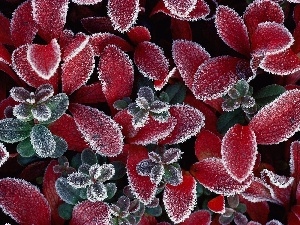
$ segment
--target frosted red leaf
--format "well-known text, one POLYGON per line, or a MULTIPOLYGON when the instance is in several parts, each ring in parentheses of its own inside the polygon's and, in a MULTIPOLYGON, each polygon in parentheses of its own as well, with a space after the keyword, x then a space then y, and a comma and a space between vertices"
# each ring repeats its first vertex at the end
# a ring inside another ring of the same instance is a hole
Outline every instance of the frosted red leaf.
POLYGON ((139 162, 145 159, 148 159, 148 152, 146 148, 142 146, 134 145, 124 145, 124 151, 128 150, 128 156, 126 168, 127 168, 127 174, 129 183, 131 190, 137 199, 146 204, 148 204, 152 201, 155 196, 156 188, 157 188, 156 184, 155 184, 151 182, 149 177, 147 176, 142 176, 137 173, 136 167, 139 162))
POLYGON ((12 44, 10 29, 10 24, 12 22, 1 13, 0 14, 0 28, 1 26, 0 35, 0 43, 5 44, 12 44))
POLYGON ((244 19, 246 26, 247 26, 250 37, 252 36, 258 25, 260 23, 269 21, 270 22, 275 22, 280 24, 284 22, 284 13, 280 5, 279 4, 269 0, 265 1, 257 0, 250 4, 249 4, 244 13, 244 19))
POLYGON ((212 157, 221 158, 221 139, 215 134, 210 131, 206 130, 202 130, 197 137, 197 138, 195 142, 195 154, 199 161, 203 159, 212 157))
POLYGON ((219 57, 211 58, 201 65, 198 69, 194 77, 193 90, 195 97, 201 100, 208 100, 218 98, 224 95, 235 83, 238 79, 236 72, 236 67, 240 59, 228 56, 221 56, 219 57))
POLYGON ((251 43, 252 53, 256 55, 265 55, 275 54, 281 52, 282 52, 287 49, 293 44, 294 40, 294 39, 291 33, 282 25, 275 22, 264 22, 259 24, 258 24, 257 28, 253 34, 251 39, 251 43))
POLYGON ((138 129, 137 134, 133 137, 128 139, 129 143, 143 145, 147 145, 153 143, 151 144, 158 142, 158 140, 165 138, 170 135, 170 133, 174 130, 177 123, 177 119, 172 116, 170 116, 166 122, 162 122, 155 120, 154 119, 150 117, 149 119, 143 127, 138 129))
POLYGON ((99 81, 88 85, 83 85, 70 96, 70 101, 73 102, 87 104, 103 102, 107 101, 102 90, 102 85, 99 81))
POLYGON ((0 43, 0 61, 6 64, 10 65, 11 63, 11 56, 9 52, 8 51, 5 46, 0 43))
POLYGON ((295 178, 295 182, 297 183, 299 182, 300 174, 300 143, 299 141, 295 141, 291 143, 290 150, 290 163, 289 161, 290 166, 290 170, 291 176, 295 178))
POLYGON ((251 174, 255 164, 257 152, 257 145, 255 135, 253 131, 247 126, 243 126, 239 124, 236 124, 228 130, 222 140, 221 153, 225 168, 230 175, 239 182, 243 182, 251 174))
POLYGON ((72 42, 73 39, 75 35, 73 32, 73 31, 66 29, 61 33, 61 35, 59 39, 59 44, 62 50, 63 53, 65 47, 72 42))
POLYGON ((11 98, 13 97, 9 97, 5 99, 3 99, 0 103, 0 119, 2 119, 6 118, 5 115, 5 109, 8 107, 12 107, 18 104, 18 102, 16 102, 16 101, 11 98))
POLYGON ((291 225, 298 225, 300 222, 300 206, 298 205, 294 205, 291 209, 288 215, 288 224, 291 225))
POLYGON ((60 217, 58 213, 58 209, 59 205, 63 202, 58 195, 56 191, 55 184, 56 180, 60 177, 60 174, 53 171, 53 167, 59 163, 55 160, 52 160, 48 165, 43 178, 43 187, 42 191, 50 206, 51 210, 51 222, 57 225, 62 225, 64 224, 64 220, 60 217))
MULTIPOLYGON (((113 119, 122 127, 122 132, 125 138, 125 140, 128 140, 128 138, 132 138, 133 137, 137 134, 138 130, 132 125, 132 122, 133 116, 128 113, 128 110, 122 110, 115 115, 113 119)), ((176 121, 175 122, 176 124, 176 121)))
POLYGON ((125 32, 125 31, 129 30, 136 21, 138 16, 139 10, 139 0, 129 0, 131 1, 125 0, 109 0, 107 5, 108 15, 115 29, 121 32, 125 32))
POLYGON ((285 92, 272 102, 260 109, 260 110, 252 119, 249 124, 249 125, 254 132, 256 136, 256 140, 258 144, 276 144, 286 140, 299 130, 300 126, 300 105, 299 107, 300 99, 300 90, 291 90, 285 92))
POLYGON ((160 47, 153 43, 149 42, 141 42, 136 48, 134 54, 134 61, 140 72, 146 77, 152 80, 164 80, 167 75, 168 77, 169 69, 169 62, 165 56, 163 51, 160 47))
POLYGON ((175 186, 168 184, 165 187, 163 198, 164 205, 167 213, 172 222, 177 223, 183 222, 184 220, 188 218, 194 208, 196 204, 196 182, 194 178, 188 173, 183 173, 183 181, 179 185, 175 186))
POLYGON ((111 216, 110 207, 105 203, 100 201, 94 202, 89 201, 85 201, 76 205, 73 210, 72 217, 72 218, 69 224, 72 225, 94 225, 98 224, 105 225, 110 225, 111 216))
POLYGON ((96 4, 100 2, 102 2, 102 0, 73 0, 71 1, 79 5, 92 5, 96 4))
POLYGON ((69 95, 73 93, 74 91, 78 89, 87 82, 93 72, 94 66, 94 53, 92 48, 88 43, 84 48, 71 59, 67 61, 62 64, 62 91, 69 95))
POLYGON ((175 66, 174 68, 170 70, 167 76, 162 80, 156 80, 152 83, 154 83, 154 89, 157 91, 159 91, 168 83, 169 79, 175 76, 176 76, 177 69, 175 66))
POLYGON ((102 112, 94 108, 89 107, 78 104, 72 104, 69 108, 74 117, 74 119, 79 131, 82 133, 84 139, 89 143, 90 147, 100 155, 112 157, 117 155, 121 153, 123 146, 123 137, 121 131, 121 127, 113 120, 102 112))
POLYGON ((15 11, 12 16, 12 17, 10 25, 10 30, 11 38, 15 47, 18 47, 24 44, 31 44, 38 30, 37 26, 32 16, 32 10, 31 1, 27 1, 23 3, 15 10, 15 11))
POLYGON ((226 6, 219 6, 217 9, 215 23, 217 30, 218 33, 222 40, 230 47, 240 53, 246 56, 249 56, 250 52, 250 45, 247 28, 244 22, 240 16, 232 9, 226 6))
POLYGON ((9 152, 7 151, 5 146, 1 143, 0 144, 0 167, 8 160, 9 156, 9 152))
POLYGON ((188 15, 196 6, 197 2, 197 0, 163 0, 164 3, 167 9, 173 14, 180 17, 184 17, 188 15))
POLYGON ((69 150, 73 150, 81 152, 84 149, 88 147, 88 145, 84 140, 81 133, 77 130, 77 128, 76 124, 74 120, 71 116, 67 114, 63 114, 59 119, 52 123, 48 127, 52 134, 56 135, 63 138, 68 144, 68 148, 69 150))
POLYGON ((67 0, 54 0, 50 1, 46 0, 32 0, 32 10, 33 18, 35 21, 39 26, 39 33, 45 40, 49 41, 54 38, 59 38, 63 30, 64 26, 66 22, 66 18, 68 9, 68 5, 69 1, 67 0))
POLYGON ((28 45, 23 45, 15 50, 12 55, 12 66, 17 75, 29 85, 37 88, 38 87, 43 84, 49 83, 50 84, 54 87, 54 90, 57 86, 58 80, 58 75, 56 74, 53 76, 48 80, 46 80, 39 76, 38 75, 32 68, 27 59, 28 45))
MULTIPOLYGON (((239 198, 240 202, 246 205, 247 209, 247 213, 252 220, 255 221, 259 222, 259 225, 262 224, 260 225, 266 224, 266 223, 268 220, 268 216, 270 211, 268 203, 266 201, 260 202, 256 202, 254 203, 246 200, 239 196, 239 198)), ((254 224, 252 225, 257 225, 255 224, 254 224)))
POLYGON ((142 42, 146 41, 150 41, 151 37, 150 31, 145 27, 143 26, 134 26, 136 27, 132 27, 127 33, 127 35, 133 44, 134 43, 136 45, 142 42))
POLYGON ((225 199, 223 195, 220 195, 214 198, 209 201, 208 201, 207 205, 209 209, 215 213, 221 214, 225 213, 225 199))
POLYGON ((274 74, 283 75, 289 75, 300 70, 300 59, 290 48, 286 50, 277 54, 271 55, 266 55, 262 60, 259 65, 264 71, 274 74))
POLYGON ((179 224, 182 225, 194 225, 198 223, 201 223, 201 225, 210 225, 211 223, 211 215, 209 211, 207 210, 199 210, 190 214, 189 218, 188 218, 183 222, 179 224))
POLYGON ((266 225, 283 225, 280 221, 276 220, 272 220, 268 222, 267 221, 266 225))
POLYGON ((200 132, 201 129, 204 125, 205 118, 202 112, 189 105, 173 105, 175 106, 171 106, 169 111, 172 117, 176 118, 177 122, 176 125, 173 130, 167 137, 163 138, 158 142, 161 144, 176 144, 181 143, 200 132))
POLYGON ((132 50, 132 46, 126 41, 120 37, 117 36, 113 34, 107 33, 99 33, 97 34, 93 34, 91 38, 90 39, 90 44, 91 44, 94 51, 94 53, 96 56, 100 56, 105 47, 109 45, 115 45, 125 52, 127 51, 131 51, 132 50))
POLYGON ((253 178, 251 174, 245 181, 241 183, 232 178, 227 172, 225 168, 221 159, 217 158, 208 158, 193 164, 190 171, 195 178, 205 187, 211 191, 218 194, 222 194, 228 196, 238 194, 246 190, 250 185, 253 178))
POLYGON ((93 34, 101 32, 107 32, 112 33, 116 32, 114 29, 110 20, 108 17, 86 17, 81 19, 81 23, 85 30, 86 30, 90 33, 93 34))
POLYGON ((86 35, 82 33, 78 33, 75 37, 68 41, 70 42, 63 48, 62 55, 62 60, 65 62, 70 60, 73 58, 84 49, 87 45, 89 41, 89 37, 86 35))
POLYGON ((300 204, 300 183, 298 182, 296 189, 296 196, 297 204, 300 205, 299 202, 300 204))
POLYGON ((300 6, 299 5, 295 5, 294 11, 293 12, 293 16, 295 24, 296 24, 297 26, 300 21, 300 6))
POLYGON ((174 61, 186 85, 191 89, 192 89, 192 85, 194 80, 194 76, 197 71, 198 67, 210 58, 210 54, 203 48, 197 43, 191 41, 181 40, 176 40, 173 42, 172 49, 172 53, 174 61))
POLYGON ((111 111, 115 111, 113 104, 116 100, 120 100, 131 95, 131 92, 133 87, 134 75, 134 71, 133 64, 131 60, 127 54, 117 47, 113 45, 108 45, 101 54, 98 68, 99 74, 99 80, 101 81, 102 87, 103 92, 106 98, 107 102, 111 109, 111 111))
POLYGON ((178 20, 180 19, 171 18, 171 23, 170 27, 172 35, 173 40, 180 39, 184 39, 190 41, 192 40, 192 31, 190 25, 188 21, 178 20))
POLYGON ((51 217, 49 204, 45 198, 40 192, 38 188, 29 183, 25 181, 20 179, 9 178, 5 178, 0 180, 0 206, 4 212, 14 219, 17 223, 22 224, 38 224, 51 225, 51 217))
POLYGON ((60 47, 56 39, 54 39, 47 45, 41 45, 33 44, 28 46, 27 55, 27 59, 32 68, 37 74, 37 75, 46 80, 48 80, 54 75, 58 68, 61 60, 61 56, 60 47))

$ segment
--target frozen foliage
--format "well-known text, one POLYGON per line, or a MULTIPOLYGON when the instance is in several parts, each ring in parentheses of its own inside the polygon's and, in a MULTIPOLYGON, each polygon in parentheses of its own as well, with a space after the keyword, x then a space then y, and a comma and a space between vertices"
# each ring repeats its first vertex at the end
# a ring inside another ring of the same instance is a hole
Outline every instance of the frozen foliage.
POLYGON ((166 7, 167 8, 171 11, 171 13, 180 17, 184 17, 188 15, 195 7, 197 2, 197 0, 186 0, 188 1, 182 0, 163 0, 166 7))
POLYGON ((207 210, 198 210, 194 212, 188 217, 188 218, 181 223, 181 225, 193 225, 199 223, 200 221, 202 225, 210 225, 211 223, 211 215, 209 211, 207 210))
POLYGON ((134 26, 136 27, 132 27, 127 33, 127 35, 132 42, 137 45, 138 44, 145 41, 150 41, 151 37, 150 31, 145 27, 143 26, 134 26))
POLYGON ((77 172, 70 174, 67 178, 68 182, 72 187, 77 188, 84 188, 91 184, 90 177, 88 175, 78 172, 77 172))
POLYGON ((92 5, 96 4, 100 2, 102 2, 102 0, 73 0, 71 1, 79 5, 92 5))
POLYGON ((9 156, 9 152, 7 151, 5 146, 1 143, 0 144, 0 167, 8 160, 9 156))
POLYGON ((212 211, 216 213, 222 214, 225 213, 225 199, 223 195, 220 195, 210 200, 207 204, 208 208, 212 211))
POLYGON ((30 136, 31 129, 32 129, 30 125, 27 123, 23 121, 17 119, 9 118, 5 118, 7 119, 0 120, 0 140, 4 142, 11 143, 13 143, 21 141, 25 139, 30 136))
POLYGON ((269 179, 271 184, 272 184, 280 188, 286 188, 292 184, 294 180, 294 178, 292 177, 287 177, 278 175, 271 171, 266 169, 264 169, 261 173, 262 179, 265 180, 269 179))
POLYGON ((72 38, 63 49, 62 58, 65 62, 70 60, 73 58, 83 50, 87 45, 89 41, 89 36, 86 35, 82 33, 78 33, 75 37, 72 38))

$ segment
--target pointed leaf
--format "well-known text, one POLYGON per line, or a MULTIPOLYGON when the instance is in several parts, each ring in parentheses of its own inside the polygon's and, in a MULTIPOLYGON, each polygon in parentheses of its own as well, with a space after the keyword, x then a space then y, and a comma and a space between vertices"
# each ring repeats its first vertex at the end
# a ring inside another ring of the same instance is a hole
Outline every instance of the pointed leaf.
POLYGON ((88 85, 83 85, 70 96, 70 101, 73 102, 80 103, 84 103, 88 104, 93 103, 105 102, 106 100, 106 99, 102 90, 102 84, 99 82, 95 82, 95 83, 88 85))
MULTIPOLYGON (((122 134, 124 135, 125 139, 131 138, 135 136, 137 134, 138 130, 138 129, 133 126, 132 121, 133 117, 130 113, 129 115, 128 109, 127 111, 126 109, 119 112, 115 115, 113 119, 122 127, 122 134)), ((175 127, 175 124, 174 125, 175 127)))
POLYGON ((210 225, 211 223, 211 215, 209 211, 207 210, 200 210, 196 211, 191 214, 190 214, 189 218, 188 218, 183 222, 179 224, 181 225, 193 225, 199 223, 201 223, 201 225, 210 225))
POLYGON ((4 142, 11 143, 13 143, 21 141, 25 139, 30 136, 30 134, 32 127, 27 123, 23 121, 16 119, 11 118, 7 118, 7 119, 0 120, 0 140, 4 142))
POLYGON ((208 208, 215 213, 221 214, 225 213, 225 199, 223 195, 220 195, 210 200, 207 204, 208 208))
POLYGON ((167 9, 170 10, 171 13, 180 17, 184 17, 188 15, 196 6, 197 0, 187 0, 189 1, 181 0, 163 0, 164 3, 167 9))
POLYGON ((150 32, 146 27, 142 26, 134 26, 136 27, 132 27, 127 33, 128 36, 131 41, 132 42, 137 45, 138 44, 142 42, 147 41, 149 42, 151 38, 151 36, 150 32))
POLYGON ((90 107, 77 104, 71 104, 70 110, 74 117, 74 119, 79 130, 82 134, 84 138, 89 144, 91 148, 101 155, 106 156, 115 156, 121 153, 123 146, 123 138, 120 126, 114 121, 109 117, 102 112, 90 107))
POLYGON ((79 33, 70 40, 70 41, 63 49, 63 51, 62 58, 64 62, 71 60, 73 58, 84 49, 87 45, 89 41, 89 37, 86 35, 82 33, 79 33))
POLYGON ((7 151, 5 146, 1 143, 0 144, 0 167, 8 160, 9 156, 9 152, 7 151))
POLYGON ((40 224, 51 225, 51 217, 49 204, 45 198, 36 187, 25 181, 20 179, 9 178, 5 178, 0 180, 0 206, 4 212, 11 216, 17 223, 22 224, 40 224))

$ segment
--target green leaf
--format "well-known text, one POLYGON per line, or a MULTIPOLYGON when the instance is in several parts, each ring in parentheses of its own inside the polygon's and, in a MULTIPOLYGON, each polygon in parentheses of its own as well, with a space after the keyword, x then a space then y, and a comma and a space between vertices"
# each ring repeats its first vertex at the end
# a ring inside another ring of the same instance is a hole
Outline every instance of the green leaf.
POLYGON ((61 93, 54 96, 46 102, 46 104, 51 110, 51 117, 47 120, 40 123, 43 124, 49 124, 55 121, 61 117, 65 112, 67 109, 69 105, 69 101, 68 97, 65 93, 61 93))
POLYGON ((18 163, 22 166, 26 166, 34 162, 41 160, 41 158, 37 157, 39 156, 34 155, 30 157, 24 157, 20 155, 18 155, 17 159, 18 163))
POLYGON ((90 149, 85 149, 81 154, 81 160, 82 164, 84 164, 93 165, 98 163, 97 157, 95 153, 90 149))
POLYGON ((69 220, 71 219, 74 206, 74 205, 69 204, 65 203, 61 203, 63 204, 59 205, 58 210, 59 216, 65 220, 69 220))
POLYGON ((126 173, 126 169, 125 164, 119 161, 115 161, 110 163, 111 164, 114 166, 115 172, 114 176, 109 180, 118 180, 122 178, 126 173))
POLYGON ((187 90, 184 84, 179 82, 168 86, 165 91, 167 94, 169 98, 169 103, 172 104, 179 104, 183 102, 185 98, 186 94, 186 90, 187 90))
POLYGON ((62 138, 58 136, 54 135, 53 136, 54 140, 56 144, 55 146, 55 150, 49 157, 53 158, 57 158, 62 156, 67 150, 68 149, 68 145, 66 141, 62 138))
POLYGON ((26 139, 20 142, 17 146, 17 152, 23 157, 30 157, 34 155, 35 153, 35 151, 30 141, 30 138, 26 138, 26 139))
POLYGON ((240 124, 244 124, 245 122, 245 120, 242 109, 238 108, 240 109, 233 110, 235 111, 227 112, 223 113, 218 119, 217 124, 217 129, 221 134, 225 134, 229 128, 238 123, 240 124))
POLYGON ((285 88, 282 86, 274 84, 270 85, 269 85, 261 89, 252 96, 255 98, 257 104, 261 106, 263 106, 273 101, 274 100, 283 93, 285 92, 285 88))
POLYGON ((55 141, 53 136, 49 129, 42 125, 35 125, 32 129, 30 136, 31 143, 37 155, 43 158, 50 157, 55 152, 56 148, 56 141, 55 141))
POLYGON ((162 213, 162 209, 160 205, 156 206, 158 207, 151 208, 147 208, 146 206, 145 213, 146 213, 155 217, 159 217, 162 213))
POLYGON ((68 183, 66 178, 62 177, 61 177, 56 180, 55 185, 56 191, 60 198, 65 202, 69 204, 74 205, 83 200, 80 196, 81 189, 76 189, 70 185, 68 183))
POLYGON ((32 127, 29 123, 17 119, 11 118, 5 118, 7 119, 0 120, 0 140, 7 143, 13 143, 21 141, 25 139, 30 136, 30 134, 32 127))
POLYGON ((238 81, 234 86, 237 91, 238 91, 239 95, 239 97, 245 96, 248 93, 249 89, 249 84, 243 79, 242 79, 238 81))
POLYGON ((127 108, 128 106, 128 102, 127 102, 124 100, 117 100, 113 103, 113 107, 118 110, 122 110, 127 108))
POLYGON ((106 188, 107 192, 107 198, 105 199, 110 199, 115 195, 117 191, 117 187, 116 187, 115 183, 108 183, 104 184, 106 188))
POLYGON ((159 98, 161 101, 165 102, 169 102, 170 100, 170 99, 167 93, 163 91, 163 92, 160 93, 159 98))

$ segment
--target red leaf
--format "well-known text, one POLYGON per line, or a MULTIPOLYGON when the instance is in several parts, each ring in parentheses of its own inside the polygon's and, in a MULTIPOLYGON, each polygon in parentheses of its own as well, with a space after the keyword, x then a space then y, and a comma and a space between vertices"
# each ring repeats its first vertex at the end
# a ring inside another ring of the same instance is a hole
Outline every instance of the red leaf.
POLYGON ((171 106, 169 111, 172 117, 176 118, 177 122, 173 130, 167 137, 163 138, 158 142, 161 144, 176 144, 181 143, 185 141, 191 137, 196 135, 201 129, 204 125, 204 122, 205 118, 202 112, 188 105, 173 105, 175 106, 171 106))
POLYGON ((94 55, 92 47, 88 44, 83 48, 83 49, 72 58, 69 60, 64 62, 62 66, 62 86, 63 92, 70 95, 71 94, 76 90, 78 89, 87 82, 93 72, 94 66, 94 55))
POLYGON ((180 17, 184 17, 188 15, 193 9, 195 9, 197 2, 197 0, 163 0, 164 3, 167 9, 173 14, 180 17))
POLYGON ((230 89, 235 83, 238 79, 236 72, 236 68, 238 63, 240 59, 228 56, 221 56, 219 57, 211 58, 201 65, 198 69, 195 75, 194 79, 193 88, 193 92, 196 98, 203 100, 210 99, 214 99, 220 97, 230 89))
POLYGON ((0 62, 2 62, 9 65, 11 64, 11 55, 8 51, 5 46, 0 43, 0 62))
POLYGON ((37 188, 24 180, 11 178, 5 178, 0 180, 0 206, 3 210, 6 213, 14 219, 17 223, 25 225, 37 224, 50 225, 51 223, 50 207, 47 201, 37 188))
POLYGON ((73 0, 71 1, 79 5, 93 5, 98 3, 102 1, 103 0, 73 0))
POLYGON ((59 66, 59 64, 61 60, 61 56, 60 47, 56 39, 54 39, 47 45, 41 45, 33 44, 28 46, 27 54, 27 58, 29 63, 34 71, 36 72, 38 76, 46 80, 48 80, 52 77, 53 77, 57 70, 59 66))
POLYGON ((291 176, 295 178, 295 183, 298 183, 300 179, 300 142, 298 141, 293 141, 290 147, 290 170, 291 176))
POLYGON ((1 143, 0 144, 0 167, 8 160, 9 156, 9 152, 7 151, 5 146, 1 143))
POLYGON ((69 224, 72 225, 94 225, 98 224, 105 225, 109 225, 111 217, 110 213, 110 209, 108 205, 106 203, 97 201, 99 202, 84 201, 76 205, 73 210, 72 218, 69 224))
POLYGON ((171 24, 170 29, 171 27, 172 36, 173 40, 180 39, 184 39, 190 41, 192 40, 192 31, 190 25, 188 21, 183 21, 178 19, 172 18, 171 19, 171 24))
POLYGON ((71 95, 70 98, 71 102, 77 103, 90 104, 102 102, 105 102, 106 100, 102 90, 102 84, 99 82, 95 82, 95 83, 88 85, 84 85, 82 86, 71 95))
POLYGON ((36 182, 36 179, 39 177, 43 177, 45 170, 48 164, 48 162, 44 161, 39 161, 31 163, 24 168, 19 176, 19 178, 26 180, 24 181, 32 182, 36 182))
POLYGON ((10 28, 10 20, 7 18, 1 13, 0 14, 0 28, 1 26, 0 33, 0 43, 4 44, 8 44, 10 45, 12 44, 10 28))
POLYGON ((194 225, 198 223, 198 224, 200 223, 202 225, 210 225, 211 223, 211 215, 209 211, 207 210, 199 210, 197 211, 196 211, 191 214, 190 214, 189 218, 188 218, 183 222, 179 224, 182 225, 194 225))
POLYGON ((140 223, 139 221, 138 225, 157 225, 157 222, 154 216, 149 216, 151 215, 144 214, 141 218, 140 223))
POLYGON ((62 60, 65 62, 70 60, 73 58, 84 49, 87 45, 89 41, 89 37, 82 33, 77 33, 76 36, 69 40, 67 45, 63 47, 62 60))
POLYGON ((128 149, 128 154, 127 165, 126 165, 129 184, 130 184, 131 190, 136 197, 138 199, 142 202, 146 204, 150 203, 153 199, 155 197, 156 187, 157 189, 156 184, 155 184, 150 181, 150 177, 146 176, 142 176, 137 173, 136 168, 137 164, 141 161, 145 159, 148 159, 148 152, 146 148, 142 146, 134 145, 124 145, 124 151, 128 149))
POLYGON ((60 177, 60 174, 56 173, 54 173, 53 168, 56 165, 58 165, 58 162, 56 160, 52 160, 49 164, 45 172, 45 173, 43 181, 43 193, 47 200, 48 200, 51 210, 52 225, 53 224, 58 225, 62 225, 64 224, 64 220, 59 216, 58 211, 58 206, 63 202, 58 195, 56 191, 55 184, 56 180, 60 177))
POLYGON ((298 5, 296 5, 294 9, 293 16, 296 26, 300 21, 300 6, 298 5))
POLYGON ((176 65, 186 85, 191 89, 192 89, 192 85, 194 80, 194 76, 197 71, 199 66, 201 65, 210 58, 210 56, 208 52, 198 44, 194 42, 190 41, 180 40, 176 40, 173 42, 172 49, 172 54, 176 65))
POLYGON ((203 159, 212 157, 221 158, 221 140, 218 136, 211 132, 207 130, 202 130, 197 137, 196 141, 195 142, 195 154, 199 161, 203 159))
POLYGON ((163 51, 160 47, 153 43, 149 42, 141 42, 136 48, 134 54, 134 61, 140 72, 146 77, 152 80, 163 80, 168 76, 169 70, 169 63, 167 59, 164 55, 163 51))
MULTIPOLYGON (((120 124, 122 128, 122 132, 125 137, 125 141, 126 140, 133 137, 137 134, 138 130, 132 125, 132 115, 129 114, 127 110, 122 110, 115 115, 113 119, 119 124, 120 124)), ((175 122, 176 124, 176 121, 175 122)), ((175 127, 175 124, 174 125, 175 127)))
POLYGON ((298 225, 300 222, 300 218, 299 205, 296 205, 292 207, 291 212, 289 212, 288 217, 288 225, 298 225))
POLYGON ((113 103, 117 100, 121 100, 125 97, 130 97, 133 86, 134 76, 134 70, 132 62, 128 55, 121 50, 117 47, 113 45, 110 45, 105 48, 100 57, 99 68, 98 66, 99 74, 99 79, 102 84, 102 89, 105 96, 110 107, 112 112, 116 111, 113 106, 113 103))
POLYGON ((275 22, 266 22, 258 24, 257 28, 253 34, 251 40, 251 45, 253 54, 257 55, 274 54, 285 51, 286 50, 293 44, 294 40, 292 34, 282 25, 275 22))
POLYGON ((13 14, 12 19, 10 24, 10 28, 11 38, 15 47, 18 47, 24 44, 31 44, 38 30, 35 22, 33 19, 32 14, 32 10, 31 1, 26 1, 17 8, 13 14))
POLYGON ((33 12, 32 10, 33 18, 39 26, 39 32, 44 39, 48 41, 49 41, 54 38, 59 38, 63 30, 64 26, 66 22, 66 18, 68 9, 68 5, 69 1, 67 0, 54 0, 50 1, 46 0, 32 0, 32 4, 33 12))
POLYGON ((218 194, 228 195, 232 195, 240 193, 247 189, 250 185, 252 181, 252 176, 249 176, 247 180, 241 183, 233 179, 227 172, 225 168, 221 159, 215 158, 208 158, 195 163, 191 168, 191 173, 203 186, 207 188, 211 191, 218 194))
POLYGON ((134 26, 136 27, 132 27, 127 33, 128 36, 132 43, 134 43, 136 45, 142 42, 146 41, 150 41, 151 37, 150 31, 145 27, 143 26, 134 26))
POLYGON ((284 22, 284 13, 281 8, 279 4, 274 2, 275 1, 254 1, 253 3, 249 4, 247 8, 244 13, 244 19, 246 26, 247 26, 250 37, 252 36, 258 25, 260 23, 269 21, 270 22, 275 22, 280 24, 284 22))
POLYGON ((217 30, 218 33, 221 38, 227 45, 243 55, 248 56, 250 55, 250 45, 247 28, 243 20, 242 19, 235 11, 230 8, 226 6, 219 6, 217 9, 215 22, 217 30))
POLYGON ((0 119, 2 119, 6 118, 5 115, 5 109, 10 106, 12 107, 16 105, 17 104, 19 104, 15 101, 10 97, 9 97, 5 99, 0 102, 0 119))
POLYGON ((89 107, 78 104, 72 104, 69 108, 74 117, 75 122, 79 130, 82 134, 84 139, 88 142, 91 148, 99 154, 105 156, 115 156, 119 154, 122 150, 123 146, 123 138, 120 126, 113 120, 102 112, 94 108, 89 107))
POLYGON ((73 117, 67 114, 63 114, 59 119, 54 122, 50 124, 48 128, 50 129, 51 133, 63 138, 68 144, 68 149, 73 150, 80 152, 84 149, 89 147, 88 146, 87 144, 84 140, 81 133, 77 130, 77 127, 73 117))
POLYGON ((223 195, 220 195, 210 200, 207 204, 208 208, 212 211, 216 213, 221 214, 225 213, 225 199, 223 195))
POLYGON ((183 221, 189 217, 196 204, 196 182, 194 178, 188 173, 183 173, 183 181, 179 185, 175 186, 168 184, 165 187, 164 193, 163 196, 163 200, 166 211, 172 222, 177 223, 183 222, 183 221))
POLYGON ((291 90, 285 92, 272 102, 261 109, 252 119, 249 124, 249 125, 256 135, 256 139, 258 144, 276 144, 286 140, 299 130, 300 126, 300 90, 291 90))
POLYGON ((121 31, 119 32, 124 32, 128 30, 136 21, 138 16, 139 8, 139 1, 137 0, 130 0, 132 1, 124 0, 109 0, 107 6, 108 14, 115 29, 121 31))
POLYGON ((230 175, 239 182, 243 182, 251 174, 255 164, 257 152, 257 145, 255 135, 253 131, 247 126, 241 126, 240 124, 236 124, 228 130, 222 140, 221 152, 224 163, 225 168, 230 175))
POLYGON ((106 32, 112 33, 115 32, 115 31, 109 18, 107 17, 86 17, 81 19, 81 23, 85 30, 86 29, 89 33, 93 34, 101 32, 103 33, 106 32))

